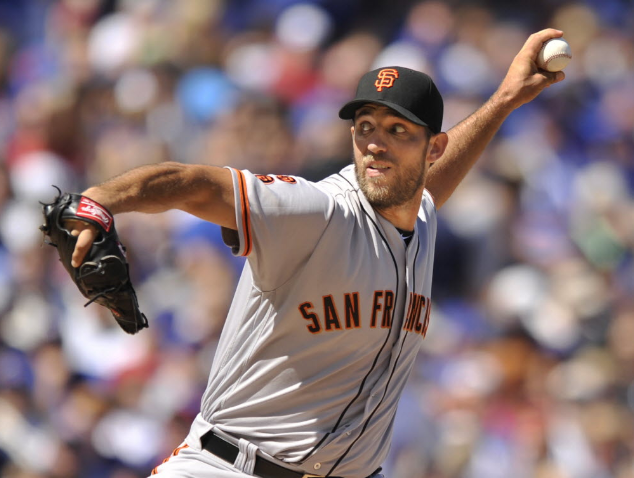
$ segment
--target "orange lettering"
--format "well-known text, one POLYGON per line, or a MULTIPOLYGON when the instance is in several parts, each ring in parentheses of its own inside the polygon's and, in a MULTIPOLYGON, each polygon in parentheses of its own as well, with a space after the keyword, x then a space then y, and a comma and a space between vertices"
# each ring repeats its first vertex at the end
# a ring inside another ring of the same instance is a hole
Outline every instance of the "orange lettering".
POLYGON ((429 298, 427 301, 427 307, 425 315, 424 324, 424 326, 421 334, 424 338, 426 335, 430 320, 431 306, 431 301, 429 298))
POLYGON ((341 330, 340 320, 339 319, 332 295, 328 295, 323 297, 323 302, 325 318, 325 330, 329 331, 334 329, 341 330))
POLYGON ((405 324, 404 322, 403 329, 406 330, 411 330, 410 325, 412 321, 414 304, 414 299, 413 301, 414 294, 410 292, 409 297, 410 295, 409 300, 408 308, 405 318, 406 316, 405 324))
POLYGON ((382 308, 382 304, 380 303, 380 299, 383 295, 383 291, 375 291, 374 294, 372 310, 371 321, 370 326, 375 329, 376 325, 377 319, 377 314, 382 308))
POLYGON ((268 175, 264 175, 256 174, 255 177, 261 181, 266 184, 270 184, 274 182, 274 178, 268 175))
POLYGON ((390 328, 392 325, 392 316, 394 304, 394 293, 391 291, 385 291, 385 304, 382 319, 381 328, 390 328))
POLYGON ((344 295, 345 307, 345 323, 347 329, 360 327, 359 304, 359 295, 358 291, 353 293, 347 293, 344 295))
POLYGON ((410 292, 410 298, 405 322, 403 326, 403 330, 414 332, 423 336, 425 336, 429 324, 431 305, 431 300, 428 298, 422 295, 410 292), (425 312, 423 316, 423 309, 425 309, 425 312), (421 323, 421 318, 423 319, 421 323))
POLYGON ((420 320, 422 313, 422 308, 424 307, 425 303, 425 297, 421 295, 420 294, 417 298, 417 305, 418 303, 416 318, 415 329, 416 333, 421 333, 423 326, 423 325, 420 321, 420 320))
POLYGON ((307 329, 314 334, 321 332, 321 328, 317 314, 308 311, 314 307, 312 303, 308 302, 303 302, 298 308, 303 318, 312 322, 311 324, 307 325, 307 329))
POLYGON ((290 176, 284 175, 277 175, 277 178, 282 181, 291 184, 295 184, 297 183, 296 179, 290 176))

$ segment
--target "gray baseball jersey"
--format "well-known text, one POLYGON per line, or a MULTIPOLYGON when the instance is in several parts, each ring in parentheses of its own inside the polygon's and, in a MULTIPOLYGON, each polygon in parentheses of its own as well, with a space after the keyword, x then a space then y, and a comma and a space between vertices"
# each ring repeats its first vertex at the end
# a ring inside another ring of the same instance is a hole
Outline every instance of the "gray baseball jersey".
POLYGON ((364 478, 378 468, 387 455, 397 403, 428 327, 437 214, 430 193, 425 191, 412 240, 406 245, 397 229, 374 211, 359 189, 352 164, 335 175, 316 183, 290 176, 260 175, 232 169, 238 231, 223 230, 225 241, 232 246, 234 254, 248 257, 218 347, 198 419, 213 425, 219 431, 254 444, 264 453, 313 474, 364 478))

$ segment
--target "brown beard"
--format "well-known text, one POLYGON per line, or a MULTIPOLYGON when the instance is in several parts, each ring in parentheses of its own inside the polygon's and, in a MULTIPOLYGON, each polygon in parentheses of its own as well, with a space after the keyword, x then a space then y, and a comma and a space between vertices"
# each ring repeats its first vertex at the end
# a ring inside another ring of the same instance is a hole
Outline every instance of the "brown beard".
MULTIPOLYGON (((383 184, 376 184, 373 180, 368 178, 359 168, 357 161, 354 161, 354 167, 357 180, 361 190, 373 207, 379 209, 384 209, 403 205, 413 198, 424 181, 426 173, 423 161, 419 170, 409 171, 405 174, 399 175, 396 179, 395 184, 388 184, 381 181, 383 184)), ((361 161, 362 165, 375 159, 381 159, 367 155, 361 161)))

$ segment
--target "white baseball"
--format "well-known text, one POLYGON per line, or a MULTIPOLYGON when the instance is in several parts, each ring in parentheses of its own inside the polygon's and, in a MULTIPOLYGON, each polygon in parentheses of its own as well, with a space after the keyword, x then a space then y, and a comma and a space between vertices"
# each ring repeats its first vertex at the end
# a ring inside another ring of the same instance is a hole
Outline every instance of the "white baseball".
POLYGON ((554 38, 544 42, 537 58, 537 66, 542 69, 552 72, 560 71, 564 69, 572 58, 572 54, 569 44, 562 38, 554 38))

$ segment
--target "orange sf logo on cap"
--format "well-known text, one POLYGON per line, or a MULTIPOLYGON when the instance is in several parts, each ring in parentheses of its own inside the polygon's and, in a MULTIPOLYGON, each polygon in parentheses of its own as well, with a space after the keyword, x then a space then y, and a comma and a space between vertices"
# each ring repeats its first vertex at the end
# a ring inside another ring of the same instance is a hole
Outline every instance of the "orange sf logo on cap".
POLYGON ((377 79, 375 82, 375 84, 377 91, 381 92, 383 88, 391 88, 394 84, 395 79, 397 79, 399 75, 397 70, 388 68, 389 69, 383 69, 378 72, 377 79))

